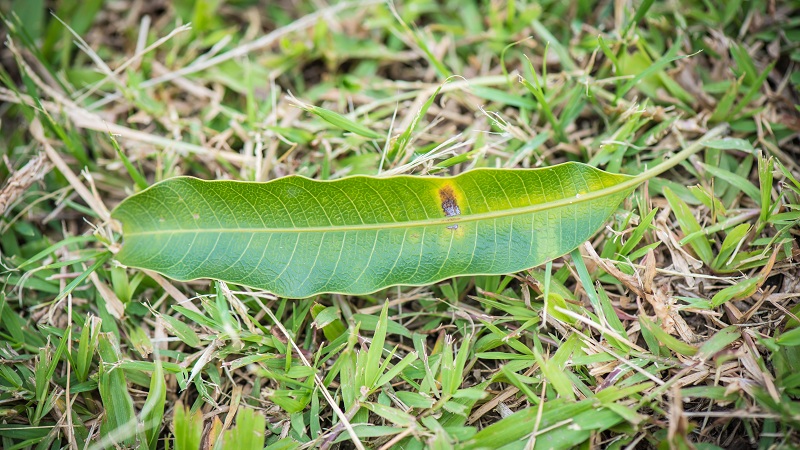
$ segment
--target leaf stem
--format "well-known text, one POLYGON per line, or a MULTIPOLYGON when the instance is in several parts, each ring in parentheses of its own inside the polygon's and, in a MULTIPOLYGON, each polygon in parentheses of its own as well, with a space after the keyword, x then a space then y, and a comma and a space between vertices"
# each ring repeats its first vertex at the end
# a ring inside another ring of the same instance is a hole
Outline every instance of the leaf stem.
POLYGON ((628 186, 633 187, 659 175, 676 166, 703 148, 708 141, 722 136, 726 134, 728 130, 728 124, 722 124, 710 130, 703 136, 669 159, 625 182, 621 183, 617 186, 628 186))

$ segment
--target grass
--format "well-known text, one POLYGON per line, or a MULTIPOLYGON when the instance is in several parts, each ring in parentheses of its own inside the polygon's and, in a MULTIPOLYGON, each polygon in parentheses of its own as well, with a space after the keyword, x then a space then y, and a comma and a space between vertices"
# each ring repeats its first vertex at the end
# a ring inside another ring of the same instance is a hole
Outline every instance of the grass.
POLYGON ((1 4, 5 47, 0 52, 0 127, 3 157, 0 168, 0 448, 32 448, 334 448, 795 448, 800 445, 800 270, 797 262, 800 213, 799 3, 754 1, 443 1, 319 3, 202 0, 87 2, 28 0, 1 4), (729 131, 694 157, 637 190, 593 241, 543 267, 505 276, 459 278, 424 287, 396 287, 365 296, 326 295, 297 301, 214 281, 174 282, 153 273, 122 268, 112 259, 121 236, 108 211, 128 195, 162 179, 186 173, 203 178, 265 181, 293 173, 326 180, 354 174, 453 174, 478 167, 537 167, 578 160, 610 171, 637 174, 678 152, 719 124, 729 131))

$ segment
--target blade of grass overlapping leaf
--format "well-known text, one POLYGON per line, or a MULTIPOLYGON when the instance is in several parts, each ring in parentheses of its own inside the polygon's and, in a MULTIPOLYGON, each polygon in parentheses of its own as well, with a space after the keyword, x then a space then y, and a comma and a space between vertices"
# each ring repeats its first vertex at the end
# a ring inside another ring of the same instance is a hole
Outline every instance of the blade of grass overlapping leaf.
POLYGON ((642 218, 640 223, 634 230, 619 251, 618 254, 622 256, 628 256, 633 251, 635 247, 642 239, 646 231, 650 230, 650 225, 659 209, 655 208, 642 218))
POLYGON ((608 60, 611 62, 612 67, 616 68, 620 65, 618 59, 615 54, 608 45, 602 35, 598 35, 597 40, 599 46, 608 60))
POLYGON ((712 308, 716 308, 731 300, 745 298, 754 294, 758 288, 759 283, 762 281, 759 277, 755 277, 751 278, 747 278, 719 291, 712 297, 711 302, 712 308))
POLYGON ((376 383, 376 386, 382 386, 385 384, 390 382, 397 376, 407 367, 418 359, 418 355, 414 352, 411 352, 380 376, 380 377, 376 383))
POLYGON ((335 307, 326 307, 320 304, 315 303, 310 310, 316 327, 321 328, 326 339, 331 342, 335 340, 345 332, 346 328, 339 316, 341 314, 339 309, 335 307))

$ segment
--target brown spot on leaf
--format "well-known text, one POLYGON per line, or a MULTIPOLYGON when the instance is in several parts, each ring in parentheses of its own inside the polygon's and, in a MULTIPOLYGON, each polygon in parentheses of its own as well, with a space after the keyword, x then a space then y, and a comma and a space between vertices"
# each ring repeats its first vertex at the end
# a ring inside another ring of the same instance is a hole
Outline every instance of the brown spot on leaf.
MULTIPOLYGON (((461 214, 460 208, 455 197, 454 191, 451 186, 447 185, 438 190, 441 202, 441 206, 445 216, 450 217, 457 216, 461 214)), ((450 229, 457 229, 459 225, 455 224, 447 227, 450 229)))

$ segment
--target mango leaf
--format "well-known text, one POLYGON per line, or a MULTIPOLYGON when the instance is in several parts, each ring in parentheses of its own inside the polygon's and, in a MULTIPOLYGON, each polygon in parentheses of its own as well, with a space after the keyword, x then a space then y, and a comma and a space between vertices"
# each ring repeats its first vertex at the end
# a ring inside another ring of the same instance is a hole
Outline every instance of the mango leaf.
POLYGON ((281 296, 301 298, 324 292, 366 294, 391 285, 424 285, 454 276, 502 274, 531 268, 571 251, 594 234, 631 191, 630 176, 611 174, 577 162, 540 169, 478 169, 453 177, 404 176, 381 178, 358 176, 325 183, 293 175, 265 183, 226 181, 204 181, 187 177, 168 179, 124 200, 112 214, 123 223, 124 246, 115 258, 126 266, 151 269, 178 280, 212 278, 271 291, 281 296))
POLYGON ((706 142, 724 134, 727 128, 722 124, 664 162, 634 177, 609 173, 581 163, 567 163, 540 169, 477 169, 452 177, 399 176, 389 177, 354 176, 334 181, 317 181, 294 175, 265 183, 226 181, 203 181, 185 176, 162 181, 124 200, 111 215, 123 223, 124 244, 115 257, 123 265, 156 271, 178 280, 210 278, 270 291, 283 297, 302 298, 322 293, 367 294, 392 285, 425 285, 455 276, 508 274, 530 268, 568 253, 597 232, 625 197, 639 184, 671 168, 703 148, 706 142))

